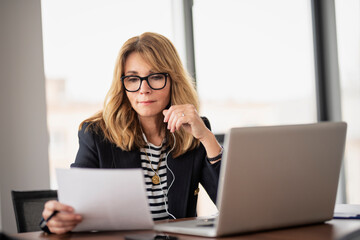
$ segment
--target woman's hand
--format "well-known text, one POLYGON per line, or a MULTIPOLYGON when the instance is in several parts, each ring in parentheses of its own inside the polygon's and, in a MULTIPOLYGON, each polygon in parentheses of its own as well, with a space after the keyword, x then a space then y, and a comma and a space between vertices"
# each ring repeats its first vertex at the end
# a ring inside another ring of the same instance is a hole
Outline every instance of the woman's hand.
POLYGON ((45 203, 45 207, 42 214, 43 218, 46 219, 55 211, 60 211, 46 223, 49 229, 52 233, 61 234, 71 231, 76 225, 82 221, 82 219, 81 215, 77 214, 74 213, 74 209, 72 207, 62 204, 57 201, 53 200, 52 200, 45 203))
POLYGON ((169 132, 174 132, 178 130, 182 127, 185 131, 193 135, 193 136, 201 141, 208 136, 211 132, 205 125, 203 121, 198 114, 194 106, 190 104, 186 104, 184 105, 175 105, 171 106, 168 110, 163 110, 164 118, 164 122, 168 122, 167 128, 171 131, 169 132))
POLYGON ((221 148, 214 135, 207 127, 197 112, 195 107, 189 103, 184 105, 175 105, 171 106, 168 110, 163 110, 164 122, 168 122, 167 128, 171 131, 169 132, 174 132, 178 130, 182 127, 185 131, 191 134, 201 142, 204 146, 206 150, 208 158, 212 158, 216 156, 221 152, 221 148))

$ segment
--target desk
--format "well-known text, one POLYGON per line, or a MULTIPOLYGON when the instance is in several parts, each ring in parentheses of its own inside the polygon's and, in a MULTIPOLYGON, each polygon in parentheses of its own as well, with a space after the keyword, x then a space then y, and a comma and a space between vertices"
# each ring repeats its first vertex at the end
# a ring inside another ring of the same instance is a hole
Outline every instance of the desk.
MULTIPOLYGON (((344 236, 360 228, 360 220, 332 220, 322 224, 310 225, 306 226, 289 228, 285 229, 262 232, 226 237, 216 239, 228 239, 251 240, 272 240, 279 239, 286 240, 284 239, 299 240, 334 240, 344 236)), ((151 232, 153 231, 113 231, 115 232, 70 233, 62 235, 47 235, 41 232, 34 232, 15 234, 11 236, 23 239, 51 239, 55 240, 80 239, 84 239, 118 240, 125 239, 125 236, 130 234, 151 232)), ((192 239, 196 240, 213 239, 215 238, 205 238, 187 235, 171 234, 177 236, 179 240, 188 240, 192 239)))

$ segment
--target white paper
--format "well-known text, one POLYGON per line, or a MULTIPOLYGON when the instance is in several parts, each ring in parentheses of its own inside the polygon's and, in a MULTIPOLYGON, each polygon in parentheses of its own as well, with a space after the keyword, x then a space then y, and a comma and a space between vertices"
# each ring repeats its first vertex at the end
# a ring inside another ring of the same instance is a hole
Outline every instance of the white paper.
POLYGON ((87 231, 124 230, 147 229, 152 229, 154 224, 150 212, 147 198, 145 190, 144 178, 141 169, 94 169, 74 168, 72 169, 56 169, 58 185, 58 194, 59 202, 73 207, 76 213, 81 214, 83 218, 82 222, 75 227, 74 231, 87 231))

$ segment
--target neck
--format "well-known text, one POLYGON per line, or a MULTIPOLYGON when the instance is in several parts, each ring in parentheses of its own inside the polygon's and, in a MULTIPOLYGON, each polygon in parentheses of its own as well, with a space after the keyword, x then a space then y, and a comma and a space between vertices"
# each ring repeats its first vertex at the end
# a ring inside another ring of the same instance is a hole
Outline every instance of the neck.
POLYGON ((149 142, 155 145, 161 145, 162 142, 164 137, 165 137, 165 133, 164 124, 161 117, 140 117, 139 115, 139 121, 143 131, 148 141, 149 142))

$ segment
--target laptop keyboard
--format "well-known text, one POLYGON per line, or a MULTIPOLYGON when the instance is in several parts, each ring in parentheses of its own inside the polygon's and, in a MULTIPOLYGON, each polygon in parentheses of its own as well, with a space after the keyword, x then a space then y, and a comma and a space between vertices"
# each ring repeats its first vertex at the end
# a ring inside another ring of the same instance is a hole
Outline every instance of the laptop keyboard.
POLYGON ((213 217, 211 218, 205 218, 197 219, 196 222, 196 226, 201 227, 213 227, 214 225, 215 219, 217 219, 213 217))

